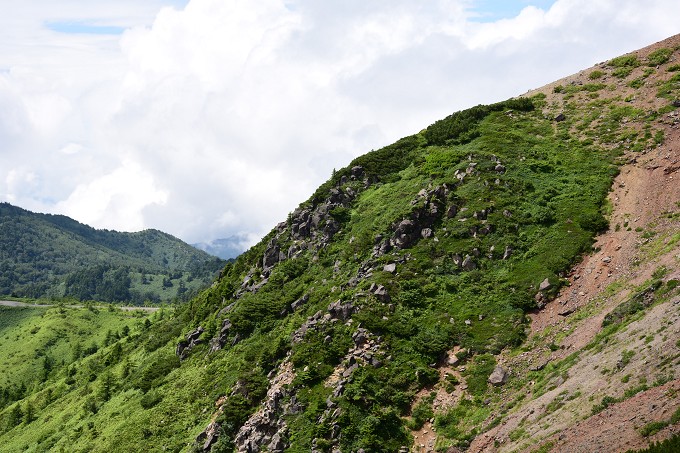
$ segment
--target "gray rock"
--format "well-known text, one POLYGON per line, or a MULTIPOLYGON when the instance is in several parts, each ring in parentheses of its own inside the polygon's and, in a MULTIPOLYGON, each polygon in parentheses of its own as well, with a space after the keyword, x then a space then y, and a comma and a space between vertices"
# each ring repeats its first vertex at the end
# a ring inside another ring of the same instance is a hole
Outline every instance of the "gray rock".
POLYGON ((421 230, 421 237, 425 239, 430 238, 433 234, 433 233, 432 229, 428 228, 425 228, 421 230))
POLYGON ((567 308, 566 308, 558 312, 558 315, 564 317, 569 315, 575 312, 576 311, 576 307, 572 306, 567 308))
POLYGON ((328 311, 332 319, 338 319, 342 321, 349 319, 356 309, 354 305, 350 302, 341 302, 339 299, 338 301, 331 303, 328 308, 328 311))
POLYGON ((220 426, 217 422, 211 422, 206 428, 197 438, 197 442, 203 443, 202 447, 203 451, 209 451, 213 445, 218 439, 219 436, 220 426))
POLYGON ((540 291, 545 291, 551 288, 552 286, 548 278, 546 278, 540 283, 539 288, 540 291))
POLYGON ((500 366, 496 366, 491 374, 488 379, 488 382, 493 385, 501 385, 506 383, 508 379, 509 375, 509 371, 504 368, 500 366))
POLYGON ((262 264, 263 268, 269 268, 276 264, 280 260, 281 252, 280 247, 276 243, 274 238, 269 243, 266 249, 262 260, 262 264))
POLYGON ((364 171, 363 167, 359 166, 355 166, 351 168, 350 173, 351 171, 351 176, 357 179, 361 179, 364 175, 364 171))
POLYGON ((396 263, 392 263, 384 265, 383 270, 383 271, 391 273, 394 273, 396 270, 396 263))
POLYGON ((308 302, 309 298, 309 294, 305 294, 305 295, 298 299, 292 303, 291 304, 291 308, 294 312, 295 311, 308 302))
POLYGON ((464 259, 463 260, 461 265, 463 269, 468 271, 476 269, 476 264, 470 255, 466 255, 464 259))
POLYGON ((391 299, 385 287, 381 285, 380 285, 375 289, 374 294, 378 299, 384 302, 389 302, 391 299))
POLYGON ((562 113, 559 113, 554 119, 554 121, 559 122, 566 120, 566 116, 562 113))

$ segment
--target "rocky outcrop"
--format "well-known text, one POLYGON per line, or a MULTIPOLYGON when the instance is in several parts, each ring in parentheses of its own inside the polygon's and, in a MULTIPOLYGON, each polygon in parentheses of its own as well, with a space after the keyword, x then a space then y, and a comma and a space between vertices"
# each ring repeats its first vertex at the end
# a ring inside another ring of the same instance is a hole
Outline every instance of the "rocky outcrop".
MULTIPOLYGON (((231 321, 229 319, 225 319, 222 324, 219 332, 217 336, 210 340, 210 352, 215 352, 221 349, 228 343, 230 336, 232 325, 231 321)), ((235 344, 238 340, 238 335, 235 335, 232 339, 232 344, 235 344)))
POLYGON ((385 302, 390 302, 391 299, 386 288, 382 285, 378 285, 373 282, 369 288, 369 292, 376 296, 380 301, 385 302))
POLYGON ((262 268, 266 271, 270 269, 277 263, 286 259, 287 255, 281 251, 280 247, 277 242, 275 237, 268 244, 263 256, 262 263, 262 268))
POLYGON ((446 198, 449 193, 449 187, 445 183, 433 189, 420 191, 415 199, 410 202, 414 207, 408 218, 403 219, 393 225, 391 237, 387 238, 380 236, 376 238, 376 244, 373 250, 373 256, 383 255, 395 248, 402 249, 410 247, 421 239, 427 239, 434 236, 433 226, 445 213, 449 216, 454 216, 458 209, 454 206, 446 207, 446 198))
MULTIPOLYGON (((341 434, 341 425, 337 422, 342 413, 342 409, 338 406, 337 401, 344 393, 346 387, 351 381, 353 373, 362 366, 382 367, 385 360, 385 353, 381 348, 381 337, 376 336, 366 329, 359 327, 352 335, 352 346, 332 375, 326 380, 326 386, 332 388, 332 394, 326 401, 326 408, 319 420, 320 424, 330 425, 331 429, 325 440, 331 442, 335 452, 339 444, 341 434)), ((319 439, 313 439, 313 448, 319 443, 319 439)), ((314 449, 311 451, 320 451, 314 449)))
POLYGON ((294 240, 313 240, 318 248, 325 246, 332 237, 341 230, 341 224, 331 214, 334 209, 341 207, 346 208, 350 206, 358 194, 357 190, 348 184, 353 181, 364 181, 363 188, 370 186, 370 181, 366 178, 364 169, 360 166, 356 166, 351 169, 349 178, 345 177, 334 187, 329 190, 327 197, 324 201, 313 206, 300 207, 290 215, 289 221, 291 236, 294 240))
POLYGON ((179 342, 176 347, 176 355, 182 360, 186 359, 193 348, 197 345, 204 342, 199 338, 205 330, 200 326, 193 331, 188 334, 185 338, 186 339, 179 342))
POLYGON ((208 452, 212 447, 219 437, 221 426, 216 422, 212 422, 207 426, 205 430, 198 435, 196 439, 196 442, 204 452, 208 452))
POLYGON ((334 302, 329 305, 328 309, 331 319, 337 319, 341 321, 345 321, 350 318, 352 314, 356 312, 356 308, 352 302, 344 302, 339 300, 334 302))
MULTIPOLYGON (((288 356, 279 367, 275 376, 271 379, 271 383, 266 396, 259 408, 241 427, 234 437, 234 443, 237 451, 241 453, 251 453, 265 451, 272 453, 282 453, 289 447, 288 436, 288 428, 282 415, 298 413, 299 409, 295 396, 290 394, 289 386, 296 377, 288 356)), ((219 438, 221 431, 219 423, 213 421, 206 428, 195 440, 201 450, 208 453, 219 438)), ((229 397, 222 397, 217 403, 219 407, 213 419, 223 411, 229 397)), ((247 397, 245 388, 237 383, 230 396, 240 393, 247 397)))

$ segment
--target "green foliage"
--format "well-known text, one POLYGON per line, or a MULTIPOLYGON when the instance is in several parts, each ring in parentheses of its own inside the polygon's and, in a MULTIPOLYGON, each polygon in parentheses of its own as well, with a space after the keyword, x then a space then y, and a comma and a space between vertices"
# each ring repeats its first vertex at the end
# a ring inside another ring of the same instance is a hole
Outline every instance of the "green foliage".
POLYGON ((598 79, 604 76, 605 73, 603 71, 599 70, 594 70, 592 71, 591 71, 588 77, 590 78, 588 79, 594 80, 598 79))
POLYGON ((609 61, 608 65, 617 68, 621 68, 625 67, 634 68, 640 66, 640 62, 635 55, 630 55, 630 54, 615 58, 609 61))
POLYGON ((677 99, 680 92, 680 74, 674 74, 670 79, 662 83, 659 87, 657 93, 657 97, 665 98, 671 100, 677 99))
POLYGON ((630 450, 626 453, 664 453, 680 451, 680 434, 676 433, 670 438, 663 441, 657 442, 652 443, 649 447, 645 449, 635 450, 630 450))
POLYGON ((179 358, 171 351, 163 350, 151 357, 150 360, 138 369, 132 378, 132 386, 146 392, 160 386, 168 374, 174 369, 180 366, 179 358))
POLYGON ((489 354, 484 354, 476 356, 467 368, 464 374, 465 380, 468 386, 468 391, 473 395, 480 396, 487 392, 488 385, 487 381, 490 375, 493 371, 496 365, 496 361, 493 355, 489 354))
POLYGON ((521 98, 517 99, 512 99, 495 104, 485 106, 481 105, 462 111, 453 114, 442 120, 437 121, 430 126, 425 130, 424 135, 430 145, 461 144, 469 142, 480 135, 480 133, 477 127, 481 120, 488 116, 491 112, 507 110, 530 111, 534 109, 532 101, 526 98, 521 98))
POLYGON ((650 422, 643 426, 639 430, 640 434, 644 437, 648 437, 655 434, 670 424, 666 421, 657 421, 655 422, 650 422))
POLYGON ((145 409, 149 409, 159 404, 162 400, 162 395, 160 391, 155 389, 148 392, 140 399, 140 403, 141 407, 145 409))
POLYGON ((409 429, 417 431, 421 429, 425 423, 425 422, 434 417, 434 412, 432 406, 436 392, 432 392, 428 397, 424 398, 415 405, 411 413, 411 420, 409 424, 409 429))
POLYGON ((666 63, 670 58, 673 52, 672 49, 666 48, 660 48, 650 53, 647 58, 647 66, 657 66, 666 63))
POLYGON ((619 324, 634 314, 651 305, 655 299, 655 291, 661 286, 661 282, 657 280, 652 282, 644 289, 639 291, 625 301, 620 304, 604 317, 602 324, 603 327, 619 324))

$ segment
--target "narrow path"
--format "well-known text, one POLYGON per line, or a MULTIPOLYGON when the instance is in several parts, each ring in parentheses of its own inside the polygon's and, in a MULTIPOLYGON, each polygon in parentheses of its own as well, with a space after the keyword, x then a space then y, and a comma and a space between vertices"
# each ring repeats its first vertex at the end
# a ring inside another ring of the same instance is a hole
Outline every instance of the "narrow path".
MULTIPOLYGON (((48 308, 55 307, 55 304, 34 304, 17 301, 12 301, 0 300, 0 306, 23 308, 48 308)), ((114 307, 118 308, 124 311, 132 311, 139 310, 151 313, 158 311, 160 309, 157 307, 129 306, 120 306, 114 305, 114 307)), ((64 307, 71 308, 85 308, 85 305, 67 305, 64 307)), ((103 309, 107 308, 107 305, 97 305, 96 308, 103 309)))

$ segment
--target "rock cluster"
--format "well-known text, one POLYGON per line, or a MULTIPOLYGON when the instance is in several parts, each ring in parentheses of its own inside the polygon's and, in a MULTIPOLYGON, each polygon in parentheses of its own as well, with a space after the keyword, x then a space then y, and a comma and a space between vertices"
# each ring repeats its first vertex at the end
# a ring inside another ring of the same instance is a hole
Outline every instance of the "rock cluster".
POLYGON ((203 343, 203 340, 199 338, 205 330, 200 326, 185 336, 185 340, 179 342, 176 347, 176 355, 182 360, 186 359, 193 348, 197 345, 203 343))
MULTIPOLYGON (((229 319, 225 319, 222 323, 219 333, 215 337, 210 340, 210 352, 215 352, 221 349, 228 343, 230 336, 230 332, 232 327, 232 323, 229 319)), ((240 339, 237 333, 231 340, 232 345, 236 344, 240 339)))
MULTIPOLYGON (((341 426, 336 422, 343 410, 338 406, 335 400, 342 396, 346 387, 352 380, 352 374, 361 366, 368 366, 379 367, 383 365, 384 353, 380 348, 381 338, 374 335, 366 329, 359 327, 352 335, 353 344, 334 374, 337 378, 330 383, 333 388, 333 392, 326 402, 326 409, 319 419, 319 424, 331 424, 331 431, 327 440, 331 442, 334 448, 338 446, 341 436, 341 426)), ((321 452, 315 448, 319 439, 313 439, 313 452, 321 452)))

